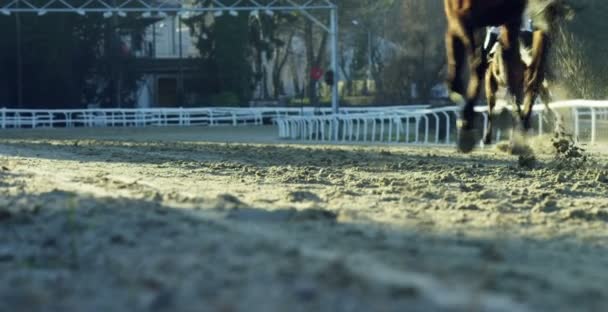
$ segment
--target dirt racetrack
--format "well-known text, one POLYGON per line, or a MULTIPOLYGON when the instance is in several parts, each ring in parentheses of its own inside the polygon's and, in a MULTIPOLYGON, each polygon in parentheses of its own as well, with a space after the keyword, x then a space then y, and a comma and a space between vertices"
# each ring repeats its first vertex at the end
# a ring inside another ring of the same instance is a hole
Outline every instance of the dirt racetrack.
POLYGON ((381 145, 367 146, 298 145, 275 141, 274 128, 197 128, 10 130, 0 132, 0 311, 608 311, 608 161, 599 153, 583 164, 555 161, 550 154, 539 154, 535 167, 521 166, 516 158, 492 149, 461 155, 452 148, 423 148, 381 145))

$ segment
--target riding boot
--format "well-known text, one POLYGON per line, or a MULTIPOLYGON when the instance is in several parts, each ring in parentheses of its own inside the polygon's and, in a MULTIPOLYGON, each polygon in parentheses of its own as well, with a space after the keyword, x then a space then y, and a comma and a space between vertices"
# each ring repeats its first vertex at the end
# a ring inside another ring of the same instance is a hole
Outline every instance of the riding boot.
POLYGON ((494 46, 498 40, 498 34, 493 32, 488 33, 488 34, 484 43, 483 49, 482 49, 486 60, 488 60, 490 55, 490 53, 494 46))
POLYGON ((533 32, 529 31, 523 31, 523 29, 520 33, 520 41, 524 48, 528 49, 532 49, 533 39, 533 32))

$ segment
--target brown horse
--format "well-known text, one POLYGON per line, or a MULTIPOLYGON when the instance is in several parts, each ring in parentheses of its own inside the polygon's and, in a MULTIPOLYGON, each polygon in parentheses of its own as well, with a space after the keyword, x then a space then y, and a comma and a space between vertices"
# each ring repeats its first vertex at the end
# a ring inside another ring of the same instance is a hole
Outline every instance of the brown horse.
MULTIPOLYGON (((547 37, 541 30, 536 30, 532 35, 530 49, 522 48, 520 51, 522 58, 510 64, 511 70, 516 71, 516 77, 525 79, 521 81, 514 82, 519 88, 509 91, 515 99, 515 106, 517 117, 521 120, 522 130, 527 131, 531 126, 530 121, 532 113, 532 107, 538 96, 540 96, 547 110, 551 112, 549 106, 549 91, 545 83, 545 72, 547 37), (522 101, 524 103, 522 112, 521 105, 522 101)), ((493 114, 496 103, 496 95, 499 87, 508 87, 505 65, 501 46, 497 45, 496 51, 489 63, 485 78, 485 91, 488 108, 488 126, 484 138, 484 144, 491 144, 492 140, 493 120, 493 114)))
POLYGON ((554 121, 558 123, 555 130, 560 131, 557 128, 561 120, 556 120, 557 116, 548 106, 549 100, 549 92, 545 84, 545 79, 549 57, 548 56, 554 34, 561 23, 565 21, 573 19, 575 14, 578 9, 571 5, 568 0, 529 0, 528 7, 528 14, 535 20, 536 30, 533 32, 530 51, 531 55, 530 61, 527 65, 524 73, 523 90, 524 97, 523 102, 523 111, 520 116, 522 128, 524 134, 531 128, 530 120, 533 105, 536 100, 537 96, 541 96, 549 114, 553 115, 554 121))
POLYGON ((475 40, 475 33, 487 26, 503 26, 499 42, 501 48, 502 68, 504 72, 505 82, 511 93, 515 95, 517 105, 519 108, 523 98, 524 109, 521 115, 521 127, 524 133, 530 128, 530 117, 533 104, 543 85, 549 47, 549 33, 561 20, 573 18, 574 10, 567 0, 444 0, 447 22, 446 41, 448 65, 448 86, 452 101, 464 105, 459 126, 458 148, 463 152, 470 152, 476 144, 474 121, 474 107, 480 92, 481 81, 486 68, 486 56, 481 50, 481 44, 475 40), (519 33, 523 13, 526 8, 530 9, 538 29, 533 33, 532 44, 532 62, 522 71, 519 38, 519 33), (466 94, 464 89, 463 74, 465 61, 468 57, 470 72, 466 94))
POLYGON ((523 81, 522 72, 517 70, 510 64, 515 64, 521 60, 519 52, 519 33, 523 14, 529 0, 444 0, 447 22, 446 41, 448 68, 448 87, 450 91, 450 97, 453 101, 464 105, 459 126, 460 128, 458 142, 459 150, 466 153, 471 151, 476 143, 474 121, 474 107, 479 96, 482 78, 484 74, 486 63, 485 55, 481 50, 481 42, 476 42, 475 33, 489 26, 502 26, 503 30, 499 39, 502 50, 502 57, 504 61, 507 84, 510 90, 521 90, 523 81), (466 59, 468 59, 469 69, 469 79, 466 94, 463 75, 466 59))

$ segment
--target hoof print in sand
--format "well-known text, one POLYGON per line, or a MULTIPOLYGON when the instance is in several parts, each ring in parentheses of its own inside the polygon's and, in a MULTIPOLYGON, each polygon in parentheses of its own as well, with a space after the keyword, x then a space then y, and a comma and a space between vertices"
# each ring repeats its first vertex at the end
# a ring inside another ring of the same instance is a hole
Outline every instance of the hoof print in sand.
POLYGON ((233 209, 227 214, 226 218, 241 221, 264 222, 274 222, 307 221, 326 221, 335 222, 337 215, 333 212, 321 209, 306 209, 300 210, 292 209, 268 210, 252 208, 244 208, 240 209, 233 209))
POLYGON ((216 197, 215 202, 214 208, 218 210, 225 210, 230 209, 245 208, 247 205, 240 200, 240 199, 233 195, 229 194, 221 194, 216 197))
POLYGON ((305 191, 293 191, 295 192, 290 192, 287 196, 288 201, 293 203, 308 202, 322 202, 321 198, 317 195, 311 192, 305 191))
POLYGON ((575 209, 567 212, 565 215, 564 219, 569 220, 595 221, 599 221, 608 222, 608 211, 599 209, 589 210, 579 209, 575 209))

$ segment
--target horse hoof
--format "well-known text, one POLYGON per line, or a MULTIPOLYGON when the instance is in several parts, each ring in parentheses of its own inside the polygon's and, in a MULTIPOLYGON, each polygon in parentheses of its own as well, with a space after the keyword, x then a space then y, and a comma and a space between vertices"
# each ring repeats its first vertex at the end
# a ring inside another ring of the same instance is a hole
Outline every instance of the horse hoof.
POLYGON ((491 135, 486 135, 482 141, 483 144, 486 145, 490 145, 492 144, 492 140, 491 135))
POLYGON ((511 145, 509 150, 511 155, 520 156, 524 156, 533 155, 533 152, 531 148, 527 145, 521 143, 515 142, 514 141, 511 145))
POLYGON ((527 145, 526 140, 527 142, 525 133, 514 133, 513 137, 510 143, 510 146, 509 150, 512 155, 516 155, 523 156, 534 154, 531 148, 527 145))
POLYGON ((450 100, 456 105, 460 106, 464 106, 466 103, 464 96, 456 92, 450 92, 449 97, 450 100))
POLYGON ((473 130, 467 130, 461 129, 460 132, 458 140, 458 150, 463 153, 469 153, 473 150, 475 146, 478 141, 476 138, 475 131, 473 130))

